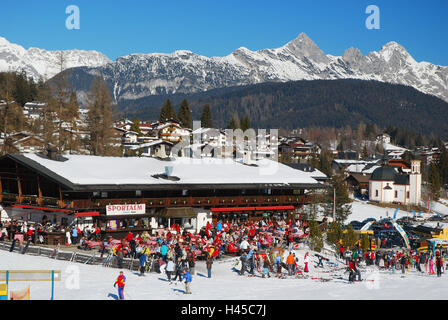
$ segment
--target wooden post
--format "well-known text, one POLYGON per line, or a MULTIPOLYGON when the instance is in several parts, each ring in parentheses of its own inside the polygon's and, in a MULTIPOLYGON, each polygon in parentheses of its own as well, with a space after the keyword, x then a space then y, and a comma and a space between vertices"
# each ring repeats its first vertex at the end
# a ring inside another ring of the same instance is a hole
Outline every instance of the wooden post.
POLYGON ((39 175, 37 175, 38 192, 38 196, 37 201, 39 206, 43 205, 42 204, 42 191, 40 186, 40 182, 39 175))
POLYGON ((60 208, 64 208, 65 207, 64 203, 62 199, 62 190, 60 185, 59 188, 59 206, 60 208))
POLYGON ((19 194, 18 201, 20 203, 22 203, 22 194, 21 181, 19 176, 18 165, 16 162, 16 171, 18 186, 18 190, 19 194))

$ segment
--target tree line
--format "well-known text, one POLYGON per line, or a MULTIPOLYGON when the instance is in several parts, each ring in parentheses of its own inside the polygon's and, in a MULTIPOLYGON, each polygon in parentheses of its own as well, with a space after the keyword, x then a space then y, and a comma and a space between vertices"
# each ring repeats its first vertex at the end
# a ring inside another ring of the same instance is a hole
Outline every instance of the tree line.
POLYGON ((75 91, 70 86, 64 75, 51 82, 34 81, 23 72, 1 72, 0 77, 0 101, 4 101, 0 106, 1 119, 0 127, 4 140, 2 147, 2 154, 17 152, 13 145, 11 134, 24 131, 42 138, 42 150, 52 147, 56 148, 59 153, 88 153, 94 155, 121 155, 121 148, 114 145, 114 138, 113 121, 116 115, 116 107, 113 103, 106 85, 102 79, 96 78, 92 84, 87 103, 88 110, 85 127, 81 126, 78 101, 75 91), (40 116, 36 118, 25 117, 23 111, 25 104, 34 101, 42 103, 40 116))
MULTIPOLYGON (((190 108, 190 105, 187 99, 183 99, 178 110, 177 114, 172 104, 170 99, 167 99, 163 106, 161 108, 158 121, 163 122, 170 120, 178 121, 181 126, 185 128, 192 128, 192 112, 190 108)), ((244 131, 251 128, 250 120, 248 114, 244 115, 240 122, 239 116, 236 112, 231 118, 226 128, 231 129, 241 129, 244 131)), ((209 104, 205 104, 202 109, 200 120, 202 128, 214 128, 211 109, 209 104)), ((133 120, 138 119, 136 116, 133 120)))

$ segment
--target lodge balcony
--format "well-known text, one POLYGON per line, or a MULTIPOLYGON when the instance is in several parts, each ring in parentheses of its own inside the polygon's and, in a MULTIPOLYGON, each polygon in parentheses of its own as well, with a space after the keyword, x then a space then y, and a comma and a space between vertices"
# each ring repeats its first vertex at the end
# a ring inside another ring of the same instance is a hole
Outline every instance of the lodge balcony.
POLYGON ((97 199, 75 200, 46 197, 30 196, 4 193, 0 195, 0 203, 14 204, 45 207, 52 208, 58 208, 68 210, 99 210, 104 209, 107 205, 122 204, 146 204, 146 208, 183 207, 224 207, 229 206, 233 207, 252 206, 301 205, 306 204, 311 202, 311 197, 306 195, 282 195, 260 196, 235 196, 223 197, 219 196, 207 197, 175 197, 143 198, 97 199))

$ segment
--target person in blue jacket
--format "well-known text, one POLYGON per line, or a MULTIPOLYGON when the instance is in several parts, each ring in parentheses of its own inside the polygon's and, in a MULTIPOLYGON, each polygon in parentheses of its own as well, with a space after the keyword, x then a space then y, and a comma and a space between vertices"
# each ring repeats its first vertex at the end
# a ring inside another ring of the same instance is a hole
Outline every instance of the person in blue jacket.
POLYGON ((192 276, 191 275, 187 269, 186 270, 185 268, 184 273, 182 277, 182 280, 185 280, 185 294, 191 294, 190 288, 190 284, 192 280, 192 276))
POLYGON ((76 227, 75 226, 72 230, 72 243, 75 244, 77 243, 78 232, 76 227))
POLYGON ((221 221, 220 220, 217 224, 217 229, 216 227, 217 231, 221 232, 223 227, 223 226, 221 221))
POLYGON ((145 269, 147 261, 147 259, 146 250, 143 250, 142 253, 139 258, 140 268, 140 276, 144 276, 145 269))
POLYGON ((160 253, 162 256, 163 261, 165 261, 166 262, 168 250, 169 249, 167 245, 165 244, 167 243, 163 243, 160 249, 160 253))

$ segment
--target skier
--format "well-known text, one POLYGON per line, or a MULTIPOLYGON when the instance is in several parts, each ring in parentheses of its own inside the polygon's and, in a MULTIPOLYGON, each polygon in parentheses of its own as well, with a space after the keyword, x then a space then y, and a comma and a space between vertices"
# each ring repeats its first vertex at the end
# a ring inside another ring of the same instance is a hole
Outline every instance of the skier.
POLYGON ((165 261, 166 263, 167 259, 168 247, 166 244, 167 243, 163 243, 160 249, 160 252, 162 256, 163 261, 165 261))
POLYGON ((431 253, 429 260, 429 274, 433 274, 435 273, 434 270, 434 260, 432 255, 431 253))
POLYGON ((174 281, 176 281, 177 278, 180 283, 181 281, 183 272, 182 263, 181 257, 178 257, 175 266, 175 276, 173 280, 174 281))
POLYGON ((351 283, 355 281, 355 277, 356 273, 355 268, 356 270, 354 261, 351 257, 348 262, 349 278, 349 282, 351 282, 351 283))
POLYGON ((256 257, 255 253, 252 253, 252 254, 249 259, 250 273, 250 277, 256 276, 255 275, 256 261, 256 257))
POLYGON ((281 267, 282 269, 281 263, 281 259, 280 254, 276 254, 275 258, 275 262, 277 269, 277 276, 281 277, 281 267))
POLYGON ((190 273, 185 269, 183 272, 182 280, 185 280, 185 294, 191 294, 190 288, 190 284, 192 280, 192 277, 190 273))
POLYGON ((166 269, 165 269, 169 283, 171 284, 171 275, 174 271, 174 264, 171 258, 170 258, 167 263, 166 265, 166 269))
POLYGON ((263 261, 263 271, 262 278, 265 278, 266 275, 269 279, 270 277, 269 271, 270 265, 268 261, 268 259, 266 256, 263 261))
POLYGON ((120 274, 114 284, 114 287, 116 287, 118 283, 118 294, 119 300, 124 300, 124 289, 126 282, 126 278, 123 273, 123 271, 120 271, 120 274))
POLYGON ((288 267, 288 275, 291 276, 292 276, 294 272, 295 260, 293 255, 291 251, 287 258, 286 262, 288 267))
POLYGON ((304 272, 309 272, 308 263, 309 265, 309 254, 307 251, 304 257, 304 272))
POLYGON ((146 251, 143 251, 139 258, 140 266, 140 276, 144 276, 146 264, 147 262, 147 258, 146 251))
POLYGON ((209 256, 208 256, 206 261, 206 265, 208 274, 208 278, 211 278, 211 273, 213 261, 213 257, 209 256))
POLYGON ((439 252, 440 251, 436 251, 436 262, 437 276, 440 277, 442 272, 443 264, 442 258, 439 252))
POLYGON ((192 248, 188 251, 187 258, 189 268, 189 272, 193 275, 194 275, 195 261, 195 254, 192 248))
POLYGON ((244 252, 242 256, 240 258, 242 266, 241 265, 240 275, 244 275, 245 270, 246 272, 247 266, 247 254, 244 252))

